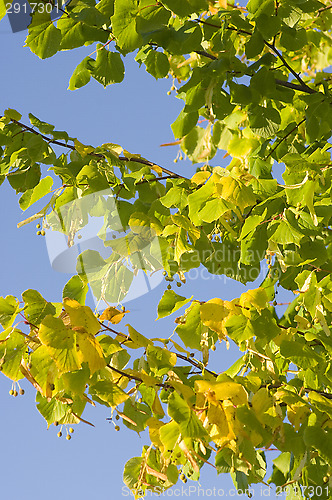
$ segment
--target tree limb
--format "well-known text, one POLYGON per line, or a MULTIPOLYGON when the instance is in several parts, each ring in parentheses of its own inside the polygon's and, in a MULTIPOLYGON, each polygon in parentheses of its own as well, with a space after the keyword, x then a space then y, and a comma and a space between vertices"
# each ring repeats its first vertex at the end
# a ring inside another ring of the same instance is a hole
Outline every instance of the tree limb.
POLYGON ((293 128, 283 137, 280 139, 274 147, 265 158, 265 160, 267 160, 279 146, 282 142, 286 140, 301 124, 305 122, 306 119, 304 118, 293 128))
MULTIPOLYGON (((124 162, 130 161, 134 162, 149 166, 151 168, 157 167, 163 172, 175 178, 188 179, 182 175, 171 171, 166 168, 162 167, 155 163, 145 159, 141 158, 124 156, 121 156, 117 159, 124 162)), ((67 148, 74 151, 77 151, 75 146, 50 138, 45 135, 26 125, 14 119, 11 119, 12 122, 21 127, 23 131, 27 131, 34 134, 39 136, 47 142, 61 147, 67 148)), ((105 159, 104 154, 92 152, 87 155, 101 159, 105 159)), ((1 115, 0 118, 4 118, 1 115)))

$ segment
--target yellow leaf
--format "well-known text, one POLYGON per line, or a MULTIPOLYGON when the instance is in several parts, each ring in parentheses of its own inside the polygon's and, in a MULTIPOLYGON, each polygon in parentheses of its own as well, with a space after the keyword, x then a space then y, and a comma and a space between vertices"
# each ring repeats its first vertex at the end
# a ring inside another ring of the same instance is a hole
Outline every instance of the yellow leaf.
POLYGON ((247 307, 251 308, 252 306, 259 311, 260 311, 265 308, 268 302, 268 297, 264 289, 260 287, 260 288, 252 290, 250 290, 242 294, 240 298, 240 305, 243 307, 247 307))
POLYGON ((150 375, 146 374, 147 373, 143 370, 138 370, 128 369, 126 372, 136 377, 140 378, 147 387, 151 387, 156 386, 157 383, 159 383, 159 379, 150 375))
POLYGON ((84 157, 93 152, 95 148, 94 147, 85 145, 80 142, 76 139, 74 141, 75 148, 80 155, 84 157))
POLYGON ((38 335, 41 342, 47 349, 50 355, 55 362, 60 372, 61 373, 79 369, 81 366, 77 355, 76 344, 76 335, 74 331, 66 327, 60 318, 56 318, 48 314, 43 320, 40 326, 38 335))
POLYGON ((120 311, 114 307, 108 307, 108 308, 104 310, 104 311, 100 317, 100 321, 109 321, 113 324, 118 324, 123 318, 125 314, 129 312, 128 310, 124 310, 120 311))
POLYGON ((241 314, 241 309, 235 305, 235 302, 224 301, 219 298, 214 298, 205 303, 201 305, 200 312, 201 319, 204 325, 216 332, 220 337, 225 338, 227 334, 225 327, 226 320, 229 315, 237 314, 241 314))
POLYGON ((228 153, 234 158, 238 158, 240 159, 246 157, 252 150, 256 149, 259 143, 257 140, 253 139, 241 138, 237 137, 233 137, 228 144, 227 149, 228 153))
POLYGON ((234 382, 216 382, 204 380, 195 380, 195 388, 197 392, 204 393, 205 397, 211 402, 214 402, 227 400, 231 401, 235 405, 239 405, 246 404, 248 400, 248 396, 247 392, 242 385, 234 382))
POLYGON ((157 391, 156 390, 155 398, 152 405, 152 410, 155 414, 160 416, 164 418, 165 414, 160 401, 157 391))
POLYGON ((79 331, 81 332, 77 332, 76 340, 78 347, 78 358, 80 362, 87 362, 92 375, 96 371, 105 367, 106 363, 103 355, 103 351, 97 339, 91 334, 84 331, 79 331))
POLYGON ((114 154, 118 156, 122 153, 123 149, 120 145, 112 143, 106 143, 101 146, 114 154))
POLYGON ((229 176, 222 177, 216 185, 217 192, 220 197, 225 200, 233 203, 242 211, 248 206, 253 206, 256 202, 256 198, 253 193, 252 190, 239 180, 229 176))
POLYGON ((131 347, 129 348, 136 349, 142 347, 146 347, 149 345, 153 345, 153 343, 148 339, 144 336, 135 330, 131 325, 127 324, 128 329, 130 338, 133 342, 131 343, 126 343, 126 346, 131 347))
POLYGON ((161 167, 155 164, 151 166, 151 169, 155 171, 158 175, 158 176, 162 176, 163 175, 163 171, 161 167))
POLYGON ((191 181, 198 185, 204 184, 206 180, 210 177, 211 173, 207 171, 199 171, 201 172, 196 172, 192 178, 191 177, 191 181))
POLYGON ((101 327, 96 317, 88 306, 83 306, 79 304, 75 299, 65 298, 63 302, 65 310, 70 318, 71 326, 78 326, 84 328, 86 332, 95 335, 98 333, 101 327))
POLYGON ((208 421, 212 424, 209 434, 212 440, 219 446, 224 446, 234 439, 236 437, 230 426, 223 407, 219 405, 218 406, 210 405, 207 414, 208 421))
POLYGON ((188 385, 184 384, 180 381, 180 378, 178 381, 174 380, 171 379, 172 375, 173 372, 171 371, 168 373, 169 377, 168 383, 181 395, 182 395, 186 402, 191 406, 195 398, 195 395, 193 390, 188 385))
POLYGON ((302 424, 306 418, 309 413, 310 415, 310 410, 308 406, 304 403, 296 403, 287 407, 287 417, 289 421, 294 427, 295 431, 297 432, 302 424))

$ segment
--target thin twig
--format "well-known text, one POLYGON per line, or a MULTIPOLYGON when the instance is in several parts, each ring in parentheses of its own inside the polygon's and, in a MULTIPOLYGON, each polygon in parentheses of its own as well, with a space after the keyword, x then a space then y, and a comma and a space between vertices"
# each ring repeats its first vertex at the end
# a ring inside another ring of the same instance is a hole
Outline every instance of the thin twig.
POLYGON ((317 93, 317 91, 309 87, 308 86, 304 87, 301 85, 296 84, 291 82, 285 81, 286 80, 275 79, 275 83, 280 86, 286 87, 291 89, 294 90, 311 94, 317 93))
POLYGON ((272 44, 264 40, 264 44, 274 52, 283 63, 286 68, 291 72, 294 77, 298 80, 303 91, 310 93, 316 93, 316 91, 315 91, 308 86, 302 79, 296 71, 290 66, 277 48, 272 44))
POLYGON ((318 9, 317 13, 318 15, 325 11, 326 11, 330 9, 332 9, 332 3, 331 5, 318 9))
MULTIPOLYGON (((162 167, 155 163, 135 156, 131 157, 127 156, 121 156, 117 158, 120 161, 127 162, 129 161, 138 163, 149 166, 150 168, 154 169, 156 168, 171 176, 178 178, 187 179, 187 178, 181 175, 162 167)), ((30 127, 14 119, 11 119, 12 122, 21 127, 25 130, 39 136, 47 142, 61 147, 67 148, 77 152, 76 147, 70 144, 64 143, 55 139, 52 139, 30 127)), ((92 152, 87 155, 101 159, 105 159, 105 155, 98 153, 92 152)), ((0 118, 4 118, 1 115, 0 118)))
POLYGON ((286 140, 301 124, 305 122, 305 118, 304 118, 291 130, 282 138, 279 140, 275 146, 269 153, 265 158, 265 160, 267 160, 279 146, 282 142, 286 140))

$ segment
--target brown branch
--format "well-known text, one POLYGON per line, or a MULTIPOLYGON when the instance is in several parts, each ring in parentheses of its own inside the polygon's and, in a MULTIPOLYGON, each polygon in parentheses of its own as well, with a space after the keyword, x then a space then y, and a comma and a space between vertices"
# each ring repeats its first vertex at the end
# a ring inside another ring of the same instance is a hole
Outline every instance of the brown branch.
POLYGON ((331 5, 318 9, 317 14, 318 15, 322 14, 321 13, 330 9, 332 9, 332 3, 331 5))
MULTIPOLYGON (((326 392, 311 388, 303 388, 302 390, 307 393, 310 392, 314 392, 321 395, 326 398, 332 400, 332 393, 326 393, 326 392)), ((261 385, 261 389, 263 387, 273 389, 277 389, 282 388, 282 384, 280 383, 278 384, 271 384, 261 385)))
POLYGON ((139 381, 137 382, 143 383, 143 380, 140 378, 133 375, 128 374, 125 372, 114 367, 109 364, 105 365, 112 370, 119 374, 123 377, 126 377, 132 380, 139 381))
MULTIPOLYGON (((275 81, 278 85, 287 87, 295 90, 304 92, 312 94, 318 92, 311 88, 310 88, 287 62, 280 52, 275 46, 274 43, 272 44, 264 40, 264 44, 277 55, 277 57, 281 60, 283 64, 295 78, 299 81, 300 85, 298 85, 285 81, 276 79, 275 81)), ((226 29, 234 31, 251 36, 252 36, 252 33, 247 31, 235 28, 231 26, 227 26, 226 29)), ((200 19, 195 19, 195 21, 215 28, 220 30, 220 26, 215 25, 200 19)), ((217 59, 216 57, 209 54, 203 51, 195 51, 200 54, 213 59, 217 59)))
POLYGON ((274 147, 265 158, 265 160, 267 160, 279 146, 282 142, 286 140, 301 124, 305 122, 305 118, 304 118, 292 129, 282 138, 280 139, 274 147))
MULTIPOLYGON (((138 163, 149 166, 151 168, 158 168, 162 171, 170 176, 177 178, 188 179, 183 176, 158 165, 155 163, 135 156, 131 157, 127 156, 121 156, 117 158, 121 161, 126 162, 130 161, 138 163)), ((11 121, 24 129, 24 130, 39 136, 47 142, 55 145, 77 151, 75 147, 70 144, 64 143, 55 139, 52 139, 30 127, 12 118, 11 121)), ((92 152, 87 155, 101 159, 105 159, 105 155, 98 153, 92 152)), ((4 118, 1 115, 0 118, 4 118)))
MULTIPOLYGON (((194 360, 188 357, 178 353, 175 353, 177 357, 185 361, 186 361, 196 368, 202 370, 202 368, 200 364, 194 360)), ((132 340, 129 335, 123 334, 122 332, 118 332, 107 326, 103 323, 99 322, 105 329, 117 335, 119 335, 123 337, 128 341, 132 341, 132 340)), ((206 368, 203 369, 215 377, 219 375, 214 372, 213 372, 206 368)))
POLYGON ((317 91, 307 86, 303 87, 304 86, 300 85, 286 81, 286 80, 275 79, 275 83, 280 86, 286 87, 295 90, 311 94, 317 93, 317 91))
MULTIPOLYGON (((175 353, 177 357, 189 363, 199 369, 202 370, 202 366, 197 362, 185 356, 178 353, 175 353)), ((219 375, 214 372, 213 372, 206 368, 204 368, 204 370, 213 376, 216 377, 219 375)))
POLYGON ((194 52, 202 56, 209 58, 213 60, 217 60, 217 57, 213 55, 208 53, 209 52, 198 50, 197 50, 194 52))
POLYGON ((283 56, 277 48, 272 44, 264 40, 264 44, 274 52, 281 61, 282 61, 284 65, 297 80, 299 81, 301 89, 300 90, 305 92, 312 93, 316 93, 316 91, 315 91, 308 86, 302 79, 299 75, 287 62, 283 56))

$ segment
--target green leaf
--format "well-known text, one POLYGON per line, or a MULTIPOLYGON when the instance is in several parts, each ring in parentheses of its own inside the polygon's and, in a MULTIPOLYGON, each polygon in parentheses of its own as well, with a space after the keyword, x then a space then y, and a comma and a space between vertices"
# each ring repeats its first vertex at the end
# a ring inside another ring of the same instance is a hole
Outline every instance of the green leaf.
POLYGON ((178 392, 173 392, 168 399, 168 414, 173 420, 179 424, 182 437, 190 437, 201 438, 206 436, 207 434, 201 422, 193 411, 189 407, 185 401, 176 393, 178 392))
POLYGON ((317 354, 313 349, 308 346, 299 344, 298 342, 283 340, 280 346, 280 351, 282 355, 286 358, 290 359, 293 363, 302 368, 310 368, 318 365, 322 361, 322 357, 317 354))
POLYGON ((202 327, 200 315, 200 305, 197 303, 193 303, 186 311, 184 316, 181 319, 181 323, 177 326, 175 330, 183 342, 185 346, 194 349, 201 350, 201 337, 202 327))
POLYGON ((12 187, 16 190, 17 193, 21 192, 25 192, 27 190, 32 189, 36 187, 40 180, 41 175, 41 171, 39 165, 33 164, 26 169, 22 171, 18 170, 14 172, 10 172, 7 176, 7 179, 12 187))
POLYGON ((273 460, 274 465, 282 472, 285 477, 287 477, 287 475, 290 471, 291 467, 291 453, 287 452, 283 453, 281 453, 277 458, 273 460))
POLYGON ((321 456, 330 463, 332 462, 332 434, 330 430, 325 431, 317 426, 310 426, 305 429, 304 436, 304 441, 307 446, 313 447, 318 450, 321 456))
POLYGON ((265 107, 260 106, 256 106, 250 109, 249 116, 249 121, 250 127, 253 132, 259 136, 263 138, 268 138, 275 135, 279 128, 281 121, 280 114, 276 109, 271 106, 265 107))
POLYGON ((50 355, 54 360, 60 372, 66 372, 79 369, 80 365, 77 354, 76 347, 76 335, 71 329, 67 329, 62 320, 49 315, 43 319, 39 329, 39 338, 50 354, 50 355))
POLYGON ((181 0, 181 3, 177 0, 163 0, 161 3, 172 12, 181 17, 185 17, 195 12, 197 14, 202 11, 207 10, 208 4, 206 0, 181 0))
POLYGON ((111 19, 112 25, 112 30, 119 46, 124 52, 129 52, 134 50, 140 46, 142 42, 142 37, 138 32, 137 28, 138 22, 138 16, 139 12, 138 3, 136 0, 115 0, 114 14, 111 19))
POLYGON ((37 127, 42 134, 50 134, 53 132, 54 128, 54 126, 48 123, 42 121, 35 116, 31 113, 29 113, 29 117, 31 124, 35 127, 37 127))
POLYGON ((89 392, 94 400, 98 401, 107 406, 115 407, 127 400, 129 396, 119 387, 116 384, 109 380, 101 380, 90 386, 89 392))
POLYGON ((158 305, 158 318, 156 319, 162 318, 168 316, 179 309, 190 301, 191 299, 187 299, 177 294, 172 290, 166 290, 163 295, 158 305))
POLYGON ((53 180, 49 175, 40 181, 35 188, 25 191, 21 197, 19 201, 20 207, 24 211, 28 208, 34 203, 43 197, 50 193, 53 184, 53 180))
POLYGON ((175 138, 181 138, 189 133, 193 128, 196 125, 199 115, 197 111, 187 113, 182 110, 178 117, 175 121, 171 126, 173 133, 175 138))
POLYGON ((4 115, 5 117, 10 119, 11 120, 19 121, 22 117, 22 115, 14 109, 8 108, 4 111, 4 115))
POLYGON ((75 90, 84 86, 90 81, 91 76, 90 72, 88 68, 89 61, 93 61, 94 60, 89 57, 87 57, 81 61, 75 69, 70 79, 68 89, 71 90, 75 90))
POLYGON ((165 425, 160 428, 160 437, 161 441, 167 450, 171 450, 174 449, 180 435, 180 428, 178 423, 174 421, 171 421, 165 425))
POLYGON ((33 16, 31 24, 29 26, 29 33, 25 43, 36 55, 42 59, 48 58, 54 55, 60 49, 61 35, 61 31, 55 27, 51 19, 51 16, 45 12, 43 13, 35 12, 33 16))
POLYGON ((77 301, 84 306, 87 293, 89 289, 87 282, 82 276, 75 275, 67 282, 63 290, 63 298, 68 297, 77 301))
MULTIPOLYGON (((46 301, 36 290, 29 289, 22 293, 22 297, 25 304, 24 309, 25 318, 30 322, 37 327, 45 317, 50 314, 55 315, 57 311, 55 305, 51 303, 46 301)), ((60 308, 59 314, 61 312, 62 304, 60 308)))
POLYGON ((137 483, 139 478, 142 466, 144 459, 141 457, 133 457, 126 462, 124 469, 123 476, 123 480, 126 486, 131 489, 134 489, 134 487, 137 483))
POLYGON ((165 77, 169 71, 170 67, 169 62, 167 56, 163 53, 155 50, 151 50, 144 61, 147 71, 153 76, 157 79, 165 77))
POLYGON ((19 302, 18 302, 17 298, 11 295, 6 296, 8 297, 0 297, 0 322, 3 328, 9 328, 13 323, 20 308, 19 302))
POLYGON ((9 328, 0 333, 0 338, 1 342, 0 345, 1 367, 2 373, 13 381, 17 381, 23 378, 23 376, 20 367, 22 360, 27 359, 26 350, 27 347, 24 338, 24 336, 20 330, 13 330, 9 328))
POLYGON ((48 398, 44 397, 39 393, 37 392, 36 398, 37 408, 38 410, 45 419, 49 425, 56 421, 60 423, 65 416, 69 410, 68 404, 62 402, 54 398, 52 398, 49 402, 48 398))
POLYGON ((67 50, 91 44, 92 42, 99 41, 99 42, 106 43, 108 39, 108 31, 101 28, 97 28, 94 26, 90 26, 85 23, 63 15, 57 22, 57 28, 61 30, 61 39, 60 50, 67 50))
POLYGON ((264 40, 260 32, 258 31, 256 29, 247 42, 245 46, 245 50, 246 56, 248 59, 252 59, 259 55, 263 50, 264 48, 264 40))
POLYGON ((247 5, 247 10, 251 13, 253 18, 257 18, 259 16, 264 13, 265 14, 269 16, 273 15, 275 11, 275 7, 274 0, 250 0, 247 5))
POLYGON ((108 50, 101 45, 97 45, 97 56, 96 61, 90 58, 87 64, 88 68, 92 76, 100 83, 105 87, 108 85, 115 83, 120 83, 123 79, 125 70, 123 62, 119 53, 117 52, 112 52, 108 50))
POLYGON ((123 410, 124 415, 128 417, 133 423, 123 418, 123 423, 130 429, 135 431, 138 433, 142 432, 146 428, 148 419, 150 418, 152 414, 147 404, 143 403, 133 402, 130 398, 126 400, 124 405, 123 410))

